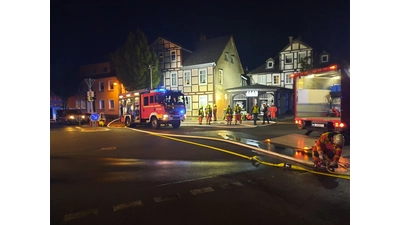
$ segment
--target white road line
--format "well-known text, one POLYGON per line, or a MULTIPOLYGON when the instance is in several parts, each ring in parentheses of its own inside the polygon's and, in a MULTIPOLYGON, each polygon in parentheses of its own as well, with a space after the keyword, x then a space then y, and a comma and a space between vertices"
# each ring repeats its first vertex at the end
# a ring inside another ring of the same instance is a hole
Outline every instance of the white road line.
POLYGON ((72 220, 81 218, 88 215, 93 214, 97 215, 98 213, 98 209, 94 209, 92 210, 82 211, 80 212, 68 214, 64 216, 64 222, 66 222, 72 220))
POLYGON ((194 195, 206 193, 215 191, 214 189, 210 187, 205 187, 207 188, 198 189, 190 190, 190 192, 194 195))
POLYGON ((141 206, 143 205, 141 200, 137 200, 139 201, 134 201, 126 203, 124 203, 116 205, 113 206, 113 211, 115 212, 119 210, 124 209, 131 207, 141 206))
POLYGON ((179 193, 175 193, 175 194, 169 196, 161 197, 155 197, 153 198, 156 203, 157 203, 170 200, 176 200, 180 198, 182 198, 182 197, 179 193))

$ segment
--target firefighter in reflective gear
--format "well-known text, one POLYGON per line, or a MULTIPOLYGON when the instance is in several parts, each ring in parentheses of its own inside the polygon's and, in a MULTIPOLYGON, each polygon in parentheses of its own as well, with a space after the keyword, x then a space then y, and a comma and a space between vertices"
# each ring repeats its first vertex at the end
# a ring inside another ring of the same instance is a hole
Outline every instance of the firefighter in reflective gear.
POLYGON ((275 120, 276 118, 277 107, 273 104, 272 105, 269 109, 270 110, 271 120, 275 120))
POLYGON ((208 104, 205 110, 206 119, 206 123, 210 125, 210 123, 212 119, 212 109, 210 104, 208 104))
POLYGON ((238 103, 234 108, 235 116, 235 126, 239 120, 240 124, 242 124, 241 114, 241 110, 242 110, 240 106, 239 105, 238 103))
POLYGON ((202 125, 202 121, 204 116, 203 106, 201 106, 198 111, 198 121, 199 125, 202 125))
POLYGON ((226 115, 227 125, 231 125, 233 112, 232 108, 231 108, 229 104, 226 110, 226 115))
POLYGON ((213 111, 214 122, 215 121, 217 121, 217 106, 214 102, 213 111))
POLYGON ((255 104, 252 109, 252 110, 254 125, 256 125, 257 117, 258 119, 259 110, 259 106, 256 104, 255 104))
POLYGON ((341 158, 342 149, 344 145, 345 140, 343 135, 339 133, 335 132, 327 132, 322 134, 316 142, 312 149, 312 154, 314 161, 314 167, 321 167, 323 162, 325 161, 329 162, 329 167, 337 168, 338 163, 340 156, 341 158))

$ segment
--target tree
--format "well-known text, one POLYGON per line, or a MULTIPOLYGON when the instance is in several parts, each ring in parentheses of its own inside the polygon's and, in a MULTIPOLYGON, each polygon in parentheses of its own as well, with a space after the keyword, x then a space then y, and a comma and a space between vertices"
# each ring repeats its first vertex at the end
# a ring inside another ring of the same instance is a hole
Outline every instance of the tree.
POLYGON ((308 56, 304 57, 304 58, 300 60, 301 69, 300 70, 301 72, 313 69, 312 63, 312 59, 311 56, 308 56))
POLYGON ((150 88, 150 71, 151 73, 153 87, 157 87, 161 80, 161 73, 159 70, 157 54, 151 49, 144 33, 138 28, 135 33, 130 32, 123 46, 119 47, 115 52, 111 53, 111 58, 114 64, 117 79, 124 85, 127 90, 134 90, 150 88), (153 66, 152 71, 149 70, 149 65, 153 66))

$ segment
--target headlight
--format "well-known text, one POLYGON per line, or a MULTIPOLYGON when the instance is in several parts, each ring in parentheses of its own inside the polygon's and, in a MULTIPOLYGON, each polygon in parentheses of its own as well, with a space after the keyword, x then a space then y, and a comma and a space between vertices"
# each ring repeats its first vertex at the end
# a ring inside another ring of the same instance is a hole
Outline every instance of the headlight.
POLYGON ((167 119, 168 118, 168 114, 164 114, 163 117, 163 119, 167 119))
POLYGON ((84 120, 85 116, 84 115, 81 116, 84 120))
POLYGON ((74 116, 71 116, 68 118, 73 119, 74 119, 74 116))

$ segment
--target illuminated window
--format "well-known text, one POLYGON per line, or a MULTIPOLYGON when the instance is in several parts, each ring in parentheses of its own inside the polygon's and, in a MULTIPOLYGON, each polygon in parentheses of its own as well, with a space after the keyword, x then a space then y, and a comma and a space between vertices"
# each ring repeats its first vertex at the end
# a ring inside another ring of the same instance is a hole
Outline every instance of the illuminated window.
POLYGON ((203 108, 204 110, 207 105, 207 95, 200 95, 199 98, 199 107, 202 106, 203 106, 203 108))
POLYGON ((171 85, 172 87, 176 87, 178 85, 177 82, 177 72, 171 72, 171 85))
POLYGON ((76 107, 74 108, 80 109, 80 101, 76 101, 76 107))
POLYGON ((207 76, 206 71, 208 70, 204 69, 200 69, 202 70, 199 70, 199 83, 200 85, 204 85, 207 84, 207 76))
POLYGON ((266 75, 259 75, 258 78, 258 83, 261 84, 266 85, 266 75))
POLYGON ((306 53, 305 52, 302 52, 298 53, 298 62, 300 63, 305 59, 306 55, 306 53))
POLYGON ((177 61, 176 60, 176 53, 177 52, 173 51, 171 53, 171 62, 177 61))
POLYGON ((185 95, 185 99, 187 97, 188 103, 186 106, 186 110, 192 110, 192 97, 190 96, 186 96, 185 95))
POLYGON ((109 100, 109 109, 114 109, 115 105, 114 107, 114 100, 109 100))
POLYGON ((104 89, 104 82, 102 81, 100 82, 99 83, 99 91, 102 91, 103 93, 104 89))
POLYGON ((109 86, 108 91, 113 91, 114 89, 114 82, 112 81, 108 81, 108 88, 109 86))
POLYGON ((99 100, 99 109, 103 109, 104 111, 105 107, 105 103, 104 100, 99 100))
POLYGON ((286 56, 285 54, 285 64, 289 64, 293 63, 293 56, 291 54, 287 54, 286 56))
POLYGON ((278 75, 273 75, 273 84, 275 85, 280 84, 280 76, 278 75))
POLYGON ((184 86, 191 86, 191 72, 190 70, 188 71, 184 71, 184 86))
POLYGON ((221 69, 220 68, 218 76, 218 80, 219 84, 223 84, 223 70, 221 69))

